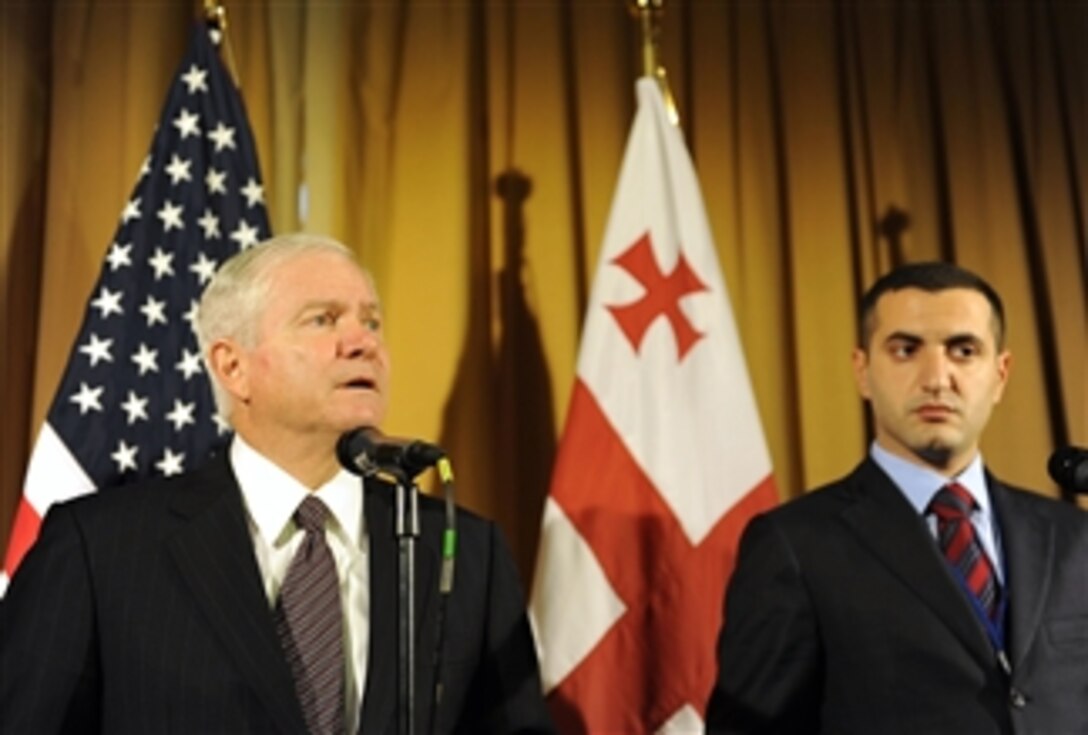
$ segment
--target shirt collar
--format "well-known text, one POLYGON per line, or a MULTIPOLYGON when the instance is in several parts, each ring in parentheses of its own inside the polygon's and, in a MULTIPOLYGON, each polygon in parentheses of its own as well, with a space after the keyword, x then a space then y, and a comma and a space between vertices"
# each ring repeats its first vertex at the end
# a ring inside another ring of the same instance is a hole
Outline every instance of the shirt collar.
POLYGON ((949 478, 930 468, 909 461, 888 452, 875 441, 871 444, 870 457, 891 479, 919 514, 925 514, 928 506, 935 493, 950 482, 954 481, 966 488, 975 500, 981 513, 988 517, 991 511, 981 453, 977 453, 967 467, 955 477, 949 478))
MULTIPOLYGON (((288 541, 294 530, 292 517, 299 504, 311 491, 268 458, 258 452, 236 433, 230 447, 230 460, 241 490, 246 508, 259 534, 272 546, 280 546, 288 541)), ((327 482, 312 492, 329 508, 334 522, 328 527, 356 547, 362 543, 364 530, 362 517, 363 497, 361 480, 344 470, 340 471, 327 482)))

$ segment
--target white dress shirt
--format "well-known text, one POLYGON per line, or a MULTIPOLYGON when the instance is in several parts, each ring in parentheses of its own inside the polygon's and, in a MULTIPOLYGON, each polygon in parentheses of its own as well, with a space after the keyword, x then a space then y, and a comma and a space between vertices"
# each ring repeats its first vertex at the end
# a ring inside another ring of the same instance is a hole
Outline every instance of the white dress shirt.
MULTIPOLYGON (((342 469, 337 475, 313 492, 329 508, 330 516, 326 529, 326 537, 336 565, 344 616, 344 650, 348 653, 345 665, 345 700, 347 733, 358 732, 359 712, 365 684, 369 629, 368 540, 363 510, 362 482, 342 469)), ((241 490, 256 558, 270 606, 274 606, 289 566, 305 534, 292 520, 298 506, 311 491, 244 441, 240 436, 235 435, 230 448, 230 460, 241 490)))

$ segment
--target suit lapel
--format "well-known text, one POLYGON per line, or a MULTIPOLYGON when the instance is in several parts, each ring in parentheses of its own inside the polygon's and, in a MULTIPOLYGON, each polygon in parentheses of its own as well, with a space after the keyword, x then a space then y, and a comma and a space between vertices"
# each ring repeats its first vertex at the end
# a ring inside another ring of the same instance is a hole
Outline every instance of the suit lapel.
MULTIPOLYGON (((362 732, 394 732, 397 726, 397 681, 398 609, 398 546, 394 531, 394 488, 382 482, 367 480, 365 495, 366 524, 370 551, 370 628, 366 685, 360 720, 362 732)), ((432 589, 434 585, 435 563, 433 552, 424 540, 427 535, 425 528, 416 546, 416 642, 417 682, 420 662, 428 660, 431 652, 418 649, 419 641, 429 639, 419 633, 432 615, 432 589)), ((430 697, 419 691, 417 683, 416 702, 430 701, 430 697)))
POLYGON ((272 719, 287 733, 305 732, 305 723, 295 692, 292 676, 284 658, 252 549, 239 490, 224 453, 207 469, 195 476, 194 482, 173 499, 172 510, 181 520, 180 530, 169 540, 170 552, 197 603, 227 653, 268 711, 272 719))
POLYGON ((1007 645, 1014 668, 1021 662, 1030 648, 1041 618, 1050 583, 1055 551, 1054 529, 1052 523, 1035 512, 1032 508, 990 476, 987 479, 1001 534, 1001 545, 1004 552, 1006 590, 1008 598, 1009 641, 1007 645))
POLYGON ((993 664, 994 655, 984 629, 941 556, 924 522, 891 481, 871 460, 865 460, 847 481, 856 500, 842 512, 842 519, 866 547, 961 640, 965 647, 987 665, 993 664))

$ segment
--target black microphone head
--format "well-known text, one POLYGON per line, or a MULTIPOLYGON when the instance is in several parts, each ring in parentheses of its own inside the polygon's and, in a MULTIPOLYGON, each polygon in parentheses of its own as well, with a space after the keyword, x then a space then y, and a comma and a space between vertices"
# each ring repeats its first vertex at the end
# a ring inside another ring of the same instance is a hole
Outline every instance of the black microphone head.
POLYGON ((429 467, 434 465, 445 456, 444 451, 436 445, 416 440, 409 443, 405 446, 401 462, 410 475, 414 475, 429 467))
POLYGON ((353 473, 369 476, 382 471, 410 479, 437 463, 445 454, 439 447, 422 441, 400 439, 386 436, 374 427, 362 427, 346 433, 338 440, 336 450, 340 464, 353 473))
POLYGON ((336 444, 336 454, 339 462, 346 469, 355 474, 368 475, 373 474, 378 468, 372 459, 377 445, 377 439, 381 433, 370 427, 360 427, 342 435, 336 444))
POLYGON ((1088 493, 1088 450, 1071 446, 1058 448, 1050 457, 1047 466, 1049 475, 1060 486, 1074 493, 1088 493))

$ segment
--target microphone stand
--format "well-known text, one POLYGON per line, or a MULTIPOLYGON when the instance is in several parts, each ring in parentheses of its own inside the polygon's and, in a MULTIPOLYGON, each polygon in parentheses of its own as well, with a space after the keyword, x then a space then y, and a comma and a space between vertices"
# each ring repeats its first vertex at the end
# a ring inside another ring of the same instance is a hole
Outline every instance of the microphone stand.
POLYGON ((399 735, 416 735, 415 579, 417 542, 421 534, 419 511, 419 489, 413 478, 428 466, 436 466, 444 487, 446 526, 442 534, 437 627, 433 656, 434 670, 434 687, 429 730, 433 731, 437 724, 436 712, 441 703, 443 692, 442 668, 447 602, 453 587, 457 539, 452 466, 440 448, 423 442, 402 440, 382 440, 382 434, 372 427, 363 427, 340 436, 336 448, 337 459, 346 469, 365 478, 383 474, 395 483, 394 533, 398 547, 397 584, 397 698, 396 709, 399 735))
POLYGON ((398 542, 398 605, 397 710, 398 732, 402 735, 415 735, 415 643, 414 639, 415 621, 415 551, 420 532, 418 505, 418 488, 404 472, 393 472, 396 482, 394 531, 398 542))

